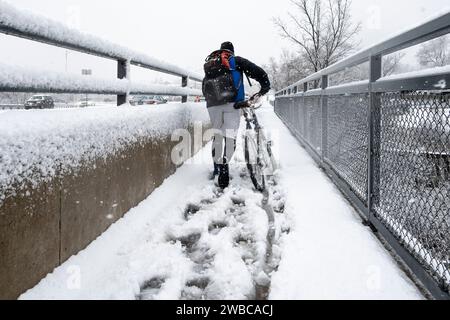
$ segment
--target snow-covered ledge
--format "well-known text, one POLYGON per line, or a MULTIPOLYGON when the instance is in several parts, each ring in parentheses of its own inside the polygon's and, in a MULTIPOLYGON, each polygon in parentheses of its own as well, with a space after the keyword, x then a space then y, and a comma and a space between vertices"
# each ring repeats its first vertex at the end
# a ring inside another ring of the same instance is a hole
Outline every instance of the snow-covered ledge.
POLYGON ((170 175, 177 169, 171 158, 172 149, 178 142, 170 139, 176 129, 192 130, 195 122, 201 122, 205 128, 210 124, 205 104, 183 104, 170 104, 152 107, 101 107, 82 109, 58 110, 9 111, 0 115, 0 249, 2 260, 0 267, 0 286, 1 298, 16 298, 20 293, 34 285, 51 270, 88 245, 124 214, 143 200, 170 175))

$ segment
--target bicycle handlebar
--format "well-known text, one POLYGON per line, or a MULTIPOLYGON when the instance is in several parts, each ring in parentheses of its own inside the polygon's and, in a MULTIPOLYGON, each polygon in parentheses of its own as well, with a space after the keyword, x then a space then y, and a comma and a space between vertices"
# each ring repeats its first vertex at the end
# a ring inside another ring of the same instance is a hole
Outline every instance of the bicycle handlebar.
POLYGON ((237 102, 234 106, 234 108, 238 110, 240 109, 251 108, 255 106, 258 101, 261 97, 262 96, 258 93, 254 95, 249 99, 241 102, 237 102))

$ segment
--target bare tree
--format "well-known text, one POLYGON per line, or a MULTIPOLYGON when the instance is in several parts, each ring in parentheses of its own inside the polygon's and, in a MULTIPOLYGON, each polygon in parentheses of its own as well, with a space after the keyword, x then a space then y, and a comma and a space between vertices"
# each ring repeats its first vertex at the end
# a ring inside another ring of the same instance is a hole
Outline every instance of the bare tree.
POLYGON ((291 52, 285 49, 282 52, 278 60, 273 57, 270 58, 268 64, 263 67, 268 73, 271 80, 272 87, 277 91, 307 76, 310 71, 309 70, 308 66, 305 65, 305 61, 299 57, 299 55, 291 52))
POLYGON ((281 82, 280 75, 281 75, 280 70, 280 66, 279 64, 274 57, 270 57, 268 64, 263 65, 263 69, 268 73, 271 83, 272 88, 276 90, 277 91, 281 89, 283 87, 281 82))
POLYGON ((450 64, 450 41, 448 36, 444 36, 437 39, 431 41, 422 45, 420 49, 417 54, 417 57, 421 66, 426 67, 439 67, 444 66, 450 64))
POLYGON ((0 93, 0 104, 21 104, 25 103, 26 100, 31 97, 32 94, 28 93, 10 92, 2 92, 4 93, 0 93))
POLYGON ((292 5, 297 9, 296 13, 289 13, 287 19, 278 18, 274 19, 274 23, 280 30, 282 36, 297 45, 302 58, 307 62, 308 67, 312 72, 316 72, 338 61, 350 53, 357 45, 353 40, 360 30, 361 24, 352 24, 350 10, 351 0, 291 0, 292 5))
POLYGON ((383 76, 388 76, 393 74, 397 72, 402 68, 402 64, 401 62, 405 56, 405 54, 403 53, 396 53, 384 57, 383 64, 383 68, 382 73, 383 71, 383 76))

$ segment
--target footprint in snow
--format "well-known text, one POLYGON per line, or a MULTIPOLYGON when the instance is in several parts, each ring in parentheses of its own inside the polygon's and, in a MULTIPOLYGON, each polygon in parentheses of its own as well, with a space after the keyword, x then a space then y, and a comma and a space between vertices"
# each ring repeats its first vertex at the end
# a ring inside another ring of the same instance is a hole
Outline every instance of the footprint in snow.
POLYGON ((215 235, 219 234, 221 230, 229 226, 228 225, 226 222, 215 222, 211 224, 208 229, 209 233, 215 235))
POLYGON ((143 283, 140 288, 140 292, 137 297, 137 300, 152 300, 159 292, 165 282, 165 279, 161 277, 156 277, 143 283))
POLYGON ((181 300, 205 300, 207 299, 207 295, 205 291, 210 283, 210 279, 207 277, 198 277, 198 278, 188 281, 185 286, 181 294, 181 300))
POLYGON ((201 209, 202 208, 198 205, 194 204, 188 204, 188 205, 184 212, 184 216, 186 220, 188 220, 194 215, 198 213, 201 209))

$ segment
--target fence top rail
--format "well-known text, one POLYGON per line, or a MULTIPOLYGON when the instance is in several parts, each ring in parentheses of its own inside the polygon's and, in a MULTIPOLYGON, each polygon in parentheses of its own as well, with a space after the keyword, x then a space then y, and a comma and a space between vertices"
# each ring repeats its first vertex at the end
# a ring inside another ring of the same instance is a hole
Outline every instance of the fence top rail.
POLYGON ((68 27, 64 24, 33 13, 20 10, 5 2, 0 0, 0 33, 23 38, 93 55, 105 58, 122 61, 130 61, 131 64, 156 71, 176 76, 187 77, 192 80, 200 82, 203 80, 203 75, 189 71, 175 65, 164 62, 147 55, 131 50, 125 47, 105 40, 99 37, 93 36, 68 27))
POLYGON ((45 77, 42 77, 43 71, 41 70, 22 67, 17 66, 13 67, 0 63, 0 92, 17 91, 18 89, 22 92, 61 93, 85 93, 108 94, 141 94, 156 95, 179 96, 202 96, 201 90, 193 89, 186 87, 182 87, 131 82, 129 79, 105 79, 94 77, 85 77, 81 75, 77 75, 54 72, 45 72, 45 77))
POLYGON ((384 41, 370 47, 361 50, 353 55, 346 58, 299 81, 290 86, 279 91, 279 93, 288 90, 305 83, 321 79, 322 76, 326 76, 363 63, 369 61, 370 57, 387 55, 416 45, 450 33, 450 13, 448 9, 445 11, 440 13, 427 21, 426 22, 402 32, 384 41))

